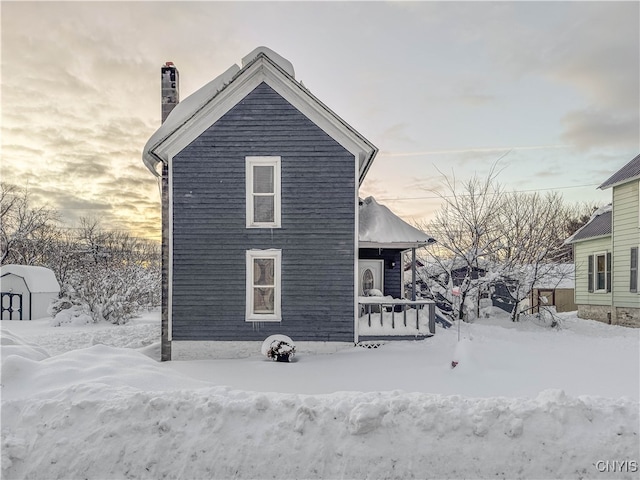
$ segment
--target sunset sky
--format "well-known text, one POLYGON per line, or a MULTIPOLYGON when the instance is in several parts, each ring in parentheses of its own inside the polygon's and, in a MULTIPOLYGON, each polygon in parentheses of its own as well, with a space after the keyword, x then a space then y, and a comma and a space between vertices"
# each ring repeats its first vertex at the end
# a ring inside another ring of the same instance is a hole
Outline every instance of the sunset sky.
POLYGON ((528 191, 558 189, 568 201, 609 202, 610 193, 595 188, 640 152, 640 4, 636 2, 471 2, 316 2, 105 2, 36 3, 3 1, 0 5, 1 31, 2 181, 29 187, 34 203, 46 203, 59 210, 66 226, 73 226, 82 215, 101 218, 105 227, 160 239, 160 199, 157 181, 142 164, 141 153, 147 139, 160 126, 160 66, 172 60, 179 69, 182 99, 209 81, 261 44, 273 49, 293 64, 297 77, 310 91, 380 149, 360 194, 372 195, 409 221, 430 218, 440 202, 434 196, 442 181, 441 172, 465 181, 476 172, 482 176, 500 156, 498 181, 509 190, 528 191))

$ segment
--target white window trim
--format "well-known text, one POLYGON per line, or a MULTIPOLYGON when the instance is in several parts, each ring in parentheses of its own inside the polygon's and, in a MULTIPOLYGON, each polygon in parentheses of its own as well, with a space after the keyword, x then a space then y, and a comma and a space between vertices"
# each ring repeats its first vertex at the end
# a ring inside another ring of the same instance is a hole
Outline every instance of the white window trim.
POLYGON ((281 315, 281 275, 282 251, 278 249, 269 249, 263 250, 254 249, 246 251, 246 314, 245 321, 272 322, 278 322, 282 320, 281 315), (257 314, 253 312, 254 275, 253 260, 262 258, 275 259, 274 272, 274 284, 275 288, 274 297, 274 314, 257 314))
POLYGON ((608 293, 608 287, 607 280, 608 276, 607 265, 607 251, 603 251, 592 254, 594 258, 593 263, 593 293, 608 293), (597 259, 600 255, 604 257, 604 289, 598 289, 598 278, 597 259))
POLYGON ((281 228, 281 156, 247 156, 245 160, 246 198, 246 228, 281 228), (274 166, 274 222, 254 222, 253 181, 253 166, 274 166))

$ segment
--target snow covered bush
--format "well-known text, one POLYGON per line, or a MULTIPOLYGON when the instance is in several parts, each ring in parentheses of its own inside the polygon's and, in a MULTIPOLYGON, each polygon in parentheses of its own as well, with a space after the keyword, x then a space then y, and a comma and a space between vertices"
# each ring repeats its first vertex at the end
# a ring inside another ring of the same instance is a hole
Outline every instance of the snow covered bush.
MULTIPOLYGON (((80 306, 95 322, 106 321, 115 324, 123 324, 135 316, 140 309, 156 306, 160 301, 161 284, 160 255, 156 245, 136 238, 124 232, 111 232, 102 230, 96 220, 83 219, 78 237, 69 241, 64 250, 69 255, 59 255, 65 259, 64 265, 60 265, 58 276, 61 280, 65 298, 59 302, 67 307, 53 307, 59 311, 72 305, 80 306)), ((52 317, 58 312, 54 310, 52 317)))
POLYGON ((273 335, 264 340, 261 351, 263 355, 275 361, 282 362, 289 362, 295 355, 295 345, 289 336, 282 335, 273 335))
POLYGON ((69 308, 59 311, 50 321, 50 325, 54 327, 63 326, 79 326, 93 323, 93 318, 88 314, 85 311, 81 306, 74 305, 69 308))

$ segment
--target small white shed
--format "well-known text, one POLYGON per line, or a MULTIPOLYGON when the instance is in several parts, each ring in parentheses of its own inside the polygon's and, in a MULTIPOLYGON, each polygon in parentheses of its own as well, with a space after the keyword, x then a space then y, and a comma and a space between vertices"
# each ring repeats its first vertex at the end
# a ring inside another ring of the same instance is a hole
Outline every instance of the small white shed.
POLYGON ((1 320, 28 320, 42 318, 48 316, 47 309, 51 302, 58 297, 60 287, 53 271, 44 267, 20 265, 5 265, 0 268, 1 320))

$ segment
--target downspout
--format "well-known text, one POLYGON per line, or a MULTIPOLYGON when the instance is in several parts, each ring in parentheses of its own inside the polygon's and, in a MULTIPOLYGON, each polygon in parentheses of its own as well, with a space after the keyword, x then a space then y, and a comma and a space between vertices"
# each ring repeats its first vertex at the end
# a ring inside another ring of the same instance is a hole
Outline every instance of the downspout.
POLYGON ((169 335, 169 277, 168 279, 170 257, 169 254, 169 193, 168 164, 162 161, 161 192, 161 202, 162 218, 161 222, 162 236, 161 254, 162 260, 161 271, 162 281, 161 308, 162 312, 161 327, 161 361, 166 361, 171 360, 171 343, 169 335))
POLYGON ((614 291, 614 276, 613 267, 614 263, 615 241, 615 187, 612 187, 611 192, 612 192, 611 213, 611 255, 610 253, 611 262, 608 262, 608 256, 605 256, 605 263, 610 281, 609 290, 610 288, 610 304, 611 302, 609 324, 617 324, 617 312, 614 299, 615 292, 614 291), (610 267, 611 271, 608 271, 610 267))

